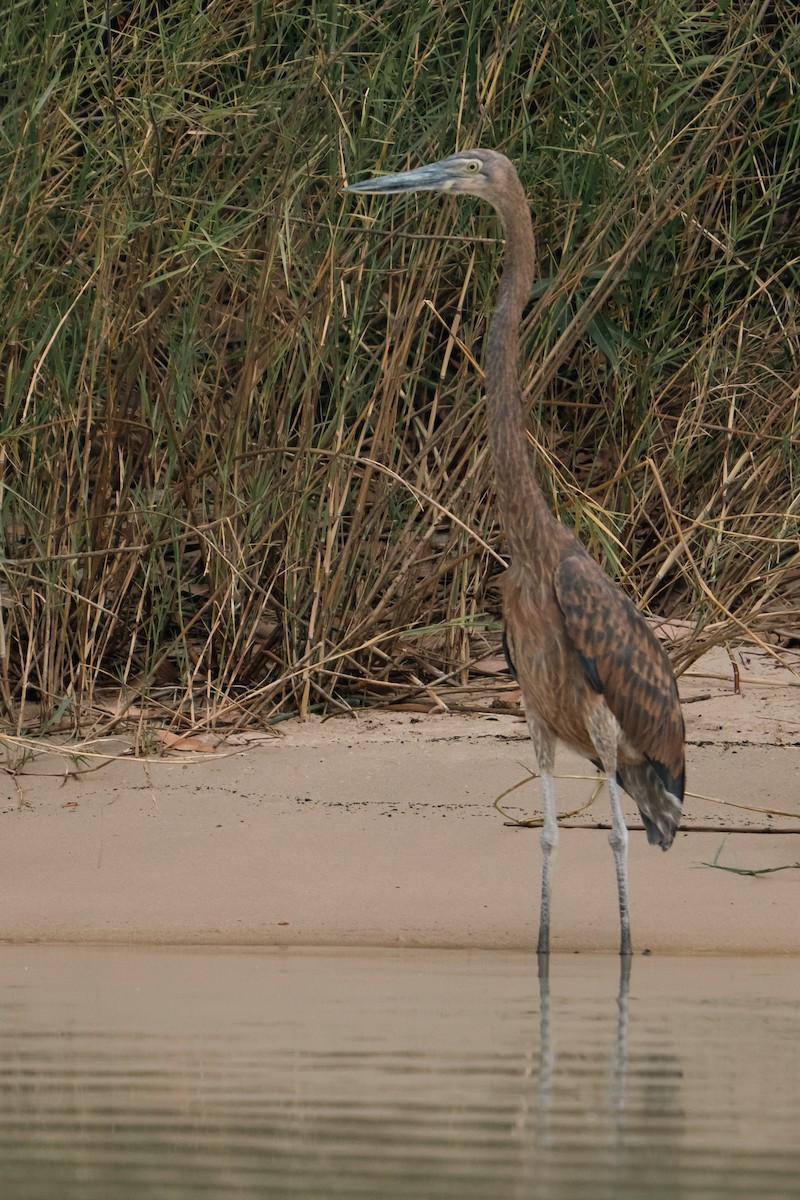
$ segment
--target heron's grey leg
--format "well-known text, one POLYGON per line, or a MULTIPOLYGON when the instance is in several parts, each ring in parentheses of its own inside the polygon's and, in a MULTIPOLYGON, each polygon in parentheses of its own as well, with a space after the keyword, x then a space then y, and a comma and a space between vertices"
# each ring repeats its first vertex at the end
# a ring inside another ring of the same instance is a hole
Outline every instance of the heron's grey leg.
POLYGON ((632 952, 628 898, 627 859, 628 832, 624 821, 619 790, 614 772, 614 776, 608 773, 607 780, 611 805, 611 820, 612 826, 609 841, 614 857, 617 879, 621 931, 620 954, 628 957, 632 952))
POLYGON ((543 812, 543 824, 540 842, 542 853, 542 870, 540 915, 537 954, 549 954, 549 941, 552 873, 554 862, 554 852, 559 840, 553 773, 555 753, 555 738, 534 720, 529 719, 528 724, 540 771, 543 812))
POLYGON ((605 703, 599 699, 588 719, 589 732, 606 776, 610 798, 611 818, 611 830, 609 841, 614 857, 617 880, 621 933, 620 954, 626 956, 632 953, 628 899, 627 857, 628 832, 624 820, 619 789, 617 782, 617 744, 620 731, 617 721, 605 703))
POLYGON ((543 827, 540 841, 542 853, 542 876, 540 920, 537 950, 538 954, 549 954, 550 905, 552 886, 552 873, 554 862, 554 852, 558 843, 559 835, 556 813, 554 783, 552 773, 541 770, 541 783, 543 806, 543 827))

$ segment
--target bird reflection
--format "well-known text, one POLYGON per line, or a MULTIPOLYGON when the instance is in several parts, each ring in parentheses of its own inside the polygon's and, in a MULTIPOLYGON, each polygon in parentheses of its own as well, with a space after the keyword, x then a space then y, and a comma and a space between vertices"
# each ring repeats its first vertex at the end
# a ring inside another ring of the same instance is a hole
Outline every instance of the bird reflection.
POLYGON ((610 1108, 617 1132, 621 1134, 622 1128, 620 1123, 625 1107, 625 1087, 627 1075, 628 1055, 629 989, 630 985, 631 959, 622 957, 620 961, 620 971, 617 1004, 616 1039, 612 1057, 610 1091, 610 1108))
POLYGON ((551 997, 551 973, 559 967, 559 957, 538 954, 539 1030, 538 1054, 532 1053, 525 1156, 537 1184, 537 1200, 564 1196, 565 1165, 604 1177, 609 1186, 621 1187, 620 1195, 644 1194, 631 1189, 653 1172, 653 1146, 667 1156, 676 1154, 685 1122, 681 1099, 683 1068, 679 1055, 652 1041, 653 1002, 644 993, 631 1013, 631 958, 621 956, 616 996, 602 1004, 612 1022, 598 1019, 593 998, 571 989, 567 996, 551 997), (648 1037, 635 1039, 637 1016, 648 1037), (600 1028, 609 1031, 605 1042, 597 1036, 600 1028), (630 1041, 637 1047, 631 1064, 630 1041))
MULTIPOLYGON (((539 1112, 540 1116, 539 1131, 541 1138, 551 1141, 551 1131, 545 1126, 544 1117, 552 1108, 554 1078, 554 1053, 552 1037, 549 980, 550 954, 538 953, 537 964, 539 988, 540 1016, 539 1030, 540 1034, 540 1046, 538 1088, 539 1112)), ((623 956, 621 962, 629 961, 623 956)))
MULTIPOLYGON (((550 955, 537 954, 537 965, 539 996, 539 1066, 537 1082, 538 1108, 538 1119, 536 1123, 537 1142, 540 1147, 552 1145, 554 1138, 551 1116, 553 1111, 556 1080, 556 1054, 553 1033, 550 986, 550 955)), ((608 1080, 608 1108, 617 1136, 621 1138, 624 1131, 623 1120, 626 1107, 626 1086, 628 1062, 629 1004, 631 970, 631 957, 621 956, 619 962, 619 979, 616 1000, 616 1016, 615 1037, 610 1049, 608 1080)))

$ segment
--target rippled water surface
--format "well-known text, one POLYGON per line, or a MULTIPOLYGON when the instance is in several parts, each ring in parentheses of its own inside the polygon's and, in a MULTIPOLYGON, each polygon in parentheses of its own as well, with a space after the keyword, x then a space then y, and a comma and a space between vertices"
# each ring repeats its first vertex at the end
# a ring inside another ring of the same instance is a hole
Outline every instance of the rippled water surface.
POLYGON ((794 960, 634 958, 627 990, 614 958, 554 955, 546 982, 538 979, 535 958, 501 953, 127 949, 0 946, 0 1196, 5 1200, 124 1200, 128 1197, 335 1197, 572 1200, 600 1197, 800 1197, 800 969, 794 960))

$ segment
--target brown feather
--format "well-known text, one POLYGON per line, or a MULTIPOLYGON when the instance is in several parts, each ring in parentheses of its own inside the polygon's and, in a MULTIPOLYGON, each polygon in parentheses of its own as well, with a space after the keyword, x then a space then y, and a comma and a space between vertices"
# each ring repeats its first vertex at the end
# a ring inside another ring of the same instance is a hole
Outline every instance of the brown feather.
MULTIPOLYGON (((684 794, 684 725, 677 688, 669 661, 660 643, 631 601, 583 552, 563 559, 554 576, 555 591, 564 617, 567 634, 582 657, 592 665, 606 701, 630 746, 662 770, 666 788, 681 802, 684 794)), ((635 762, 623 741, 618 750, 620 765, 628 758, 635 762)))

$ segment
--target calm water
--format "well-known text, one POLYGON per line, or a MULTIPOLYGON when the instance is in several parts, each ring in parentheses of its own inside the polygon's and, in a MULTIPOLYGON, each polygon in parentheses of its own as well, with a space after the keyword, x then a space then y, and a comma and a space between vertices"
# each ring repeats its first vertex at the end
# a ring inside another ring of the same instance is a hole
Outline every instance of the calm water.
POLYGON ((800 966, 788 960, 635 958, 627 994, 620 995, 619 963, 603 956, 553 956, 548 987, 537 979, 535 960, 515 953, 351 952, 0 947, 0 1197, 4 1200, 124 1200, 128 1197, 396 1198, 472 1200, 662 1197, 800 1197, 800 966))

